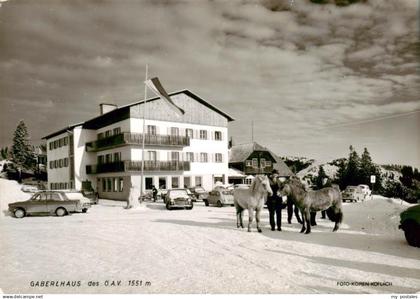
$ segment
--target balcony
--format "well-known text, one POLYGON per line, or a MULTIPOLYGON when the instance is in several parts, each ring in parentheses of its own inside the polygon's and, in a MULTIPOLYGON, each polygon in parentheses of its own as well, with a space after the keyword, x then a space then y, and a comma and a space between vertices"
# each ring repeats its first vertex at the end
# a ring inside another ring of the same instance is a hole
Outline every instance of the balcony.
MULTIPOLYGON (((104 164, 88 165, 86 167, 86 173, 89 174, 112 173, 113 172, 140 172, 142 165, 142 161, 117 161, 119 162, 105 163, 104 164)), ((190 171, 190 162, 180 161, 144 161, 144 172, 161 172, 184 171, 190 171)))
MULTIPOLYGON (((96 140, 96 141, 86 143, 86 152, 95 152, 99 151, 113 148, 126 145, 142 145, 142 140, 143 136, 139 133, 131 133, 126 132, 119 134, 96 140)), ((177 147, 184 147, 190 145, 190 138, 185 136, 165 135, 154 135, 146 134, 145 137, 144 144, 147 146, 177 147)))

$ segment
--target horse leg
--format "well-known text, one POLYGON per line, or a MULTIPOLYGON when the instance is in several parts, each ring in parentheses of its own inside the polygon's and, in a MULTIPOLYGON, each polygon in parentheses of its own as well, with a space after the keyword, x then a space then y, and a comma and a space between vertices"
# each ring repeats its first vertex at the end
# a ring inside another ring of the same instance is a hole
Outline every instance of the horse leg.
POLYGON ((316 220, 316 212, 311 212, 310 214, 310 218, 311 226, 315 226, 317 225, 316 220))
POLYGON ((251 208, 249 208, 248 211, 249 220, 248 225, 248 232, 251 232, 251 227, 253 220, 253 212, 251 208))
POLYGON ((341 223, 343 218, 343 214, 341 209, 335 209, 337 210, 336 214, 336 218, 335 225, 333 229, 333 232, 337 231, 339 229, 340 223, 341 223))
POLYGON ((235 203, 236 213, 237 227, 238 229, 240 224, 239 223, 240 215, 239 217, 240 213, 239 208, 235 203))
POLYGON ((256 223, 258 232, 261 233, 262 231, 259 225, 260 223, 260 209, 257 209, 256 212, 256 216, 255 214, 256 219, 256 223))
POLYGON ((243 221, 243 211, 242 209, 239 215, 240 219, 240 227, 243 228, 244 228, 243 221))
POLYGON ((302 227, 300 233, 301 233, 305 232, 306 228, 306 222, 307 224, 306 218, 306 214, 304 209, 301 209, 302 219, 302 227))
POLYGON ((296 219, 297 219, 298 223, 302 224, 303 221, 300 219, 299 213, 299 209, 295 204, 294 209, 294 211, 296 219))
POLYGON ((308 208, 304 211, 305 215, 304 213, 305 218, 304 222, 306 222, 306 229, 305 234, 309 234, 311 231, 311 214, 308 208))

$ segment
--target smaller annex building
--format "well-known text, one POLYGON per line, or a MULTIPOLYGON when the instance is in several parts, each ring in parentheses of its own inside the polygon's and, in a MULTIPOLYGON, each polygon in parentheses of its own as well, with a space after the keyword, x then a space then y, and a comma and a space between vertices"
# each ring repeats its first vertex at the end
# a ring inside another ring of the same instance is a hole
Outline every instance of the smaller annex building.
POLYGON ((229 176, 229 183, 242 183, 248 178, 258 174, 270 174, 275 169, 278 171, 279 175, 286 178, 295 175, 285 163, 283 160, 266 147, 262 146, 256 142, 252 142, 250 143, 235 145, 230 148, 229 155, 229 165, 231 176, 229 176))

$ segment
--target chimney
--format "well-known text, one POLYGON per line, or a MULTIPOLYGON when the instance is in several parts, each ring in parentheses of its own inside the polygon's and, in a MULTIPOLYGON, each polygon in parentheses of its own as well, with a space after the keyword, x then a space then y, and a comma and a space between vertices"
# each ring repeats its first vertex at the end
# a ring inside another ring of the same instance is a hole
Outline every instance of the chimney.
POLYGON ((113 104, 102 103, 98 106, 100 106, 100 115, 106 114, 107 113, 113 110, 117 109, 117 105, 113 104))

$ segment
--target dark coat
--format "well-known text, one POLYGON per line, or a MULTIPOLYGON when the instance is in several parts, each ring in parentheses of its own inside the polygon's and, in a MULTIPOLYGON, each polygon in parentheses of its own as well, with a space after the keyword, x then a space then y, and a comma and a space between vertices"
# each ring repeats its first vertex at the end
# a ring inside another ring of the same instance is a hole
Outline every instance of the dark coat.
POLYGON ((278 194, 277 194, 279 189, 278 185, 274 183, 270 180, 270 186, 273 192, 273 195, 267 197, 267 207, 270 209, 281 209, 282 207, 282 197, 278 196, 278 194))

